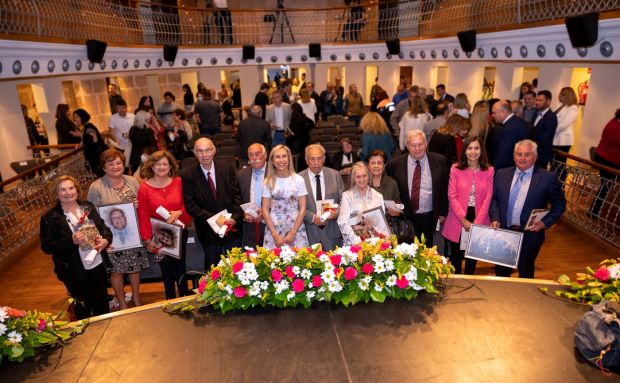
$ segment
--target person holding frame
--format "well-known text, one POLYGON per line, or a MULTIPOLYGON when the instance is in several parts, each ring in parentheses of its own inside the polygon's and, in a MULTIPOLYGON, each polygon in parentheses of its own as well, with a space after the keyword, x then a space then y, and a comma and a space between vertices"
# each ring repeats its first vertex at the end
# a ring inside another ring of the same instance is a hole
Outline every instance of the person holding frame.
POLYGON ((345 246, 359 243, 362 239, 355 232, 350 223, 350 218, 377 207, 383 209, 384 201, 382 194, 370 187, 369 183, 370 177, 370 173, 367 165, 363 162, 359 161, 354 164, 352 168, 350 182, 350 189, 344 192, 342 196, 338 222, 343 238, 345 246))
MULTIPOLYGON (((156 212, 161 206, 171 214, 166 220, 167 223, 173 223, 179 220, 187 227, 191 219, 184 206, 181 178, 177 176, 178 165, 172 154, 167 151, 157 151, 151 155, 144 165, 143 172, 145 179, 138 192, 138 216, 141 239, 145 242, 147 250, 152 253, 159 253, 159 247, 153 240, 153 231, 150 218, 162 219, 161 215, 156 212)), ((186 271, 185 256, 187 237, 187 228, 182 230, 181 247, 181 255, 179 259, 168 256, 164 256, 159 262, 161 268, 165 291, 166 300, 176 298, 175 284, 180 297, 188 294, 187 280, 183 278, 186 271)))
MULTIPOLYGON (((492 198, 494 170, 487 162, 486 152, 480 139, 475 136, 466 139, 462 147, 459 162, 453 165, 450 172, 448 187, 448 193, 449 211, 442 232, 443 237, 449 241, 450 247, 450 260, 455 269, 455 273, 461 273, 464 254, 459 243, 464 240, 462 236, 463 230, 469 233, 472 224, 489 225, 490 221, 488 212, 492 198)), ((467 258, 465 264, 465 274, 474 274, 477 261, 473 259, 467 258)))
MULTIPOLYGON (((140 184, 134 177, 124 175, 124 166, 126 159, 121 151, 114 149, 108 149, 101 153, 100 160, 100 165, 106 175, 92 182, 88 192, 87 199, 97 208, 107 205, 126 203, 133 203, 134 208, 138 207, 137 195, 140 184)), ((116 250, 111 246, 107 249, 110 262, 109 270, 112 288, 117 299, 121 310, 128 308, 125 298, 123 274, 127 274, 131 285, 132 295, 132 301, 136 307, 142 304, 140 293, 140 272, 148 268, 149 264, 145 247, 140 245, 136 247, 116 250)), ((121 230, 127 225, 127 218, 121 209, 109 210, 109 221, 112 225, 112 231, 121 230)), ((118 242, 116 237, 113 242, 118 242)))

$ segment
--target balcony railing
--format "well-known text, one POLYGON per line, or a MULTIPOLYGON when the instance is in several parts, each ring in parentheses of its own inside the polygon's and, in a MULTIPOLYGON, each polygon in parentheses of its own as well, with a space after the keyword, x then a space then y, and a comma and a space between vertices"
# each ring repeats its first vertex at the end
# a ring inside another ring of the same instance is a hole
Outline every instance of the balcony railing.
POLYGON ((232 45, 226 37, 226 23, 230 21, 232 28, 232 44, 254 44, 258 45, 321 42, 373 41, 394 38, 452 35, 466 29, 489 30, 517 28, 522 24, 548 21, 585 13, 620 10, 620 0, 435 0, 365 1, 359 6, 310 9, 287 8, 271 9, 230 9, 230 18, 214 9, 163 6, 155 2, 90 0, 86 1, 64 0, 0 0, 0 34, 20 36, 41 39, 82 42, 87 39, 96 39, 115 44, 124 44, 216 46, 232 45))

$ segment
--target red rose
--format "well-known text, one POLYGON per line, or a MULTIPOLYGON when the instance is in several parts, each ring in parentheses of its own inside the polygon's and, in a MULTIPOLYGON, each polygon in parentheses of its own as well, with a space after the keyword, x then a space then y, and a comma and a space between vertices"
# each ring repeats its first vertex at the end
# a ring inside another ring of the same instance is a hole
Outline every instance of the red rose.
POLYGON ((337 278, 338 278, 340 273, 341 273, 342 269, 338 267, 334 269, 334 274, 336 277, 337 278))
POLYGON ((214 281, 220 278, 220 274, 219 270, 215 269, 213 269, 211 273, 211 279, 214 281))
POLYGON ((235 262, 237 263, 233 264, 232 269, 235 274, 239 272, 243 269, 243 263, 241 262, 235 262))
POLYGON ((236 298, 243 298, 247 293, 244 287, 238 286, 239 287, 235 287, 233 292, 236 298))
POLYGON ((351 252, 356 253, 360 251, 361 250, 362 250, 361 246, 357 245, 354 245, 350 246, 350 248, 351 252))
POLYGON ((337 266, 341 265, 342 257, 341 255, 334 255, 330 257, 330 262, 331 260, 332 265, 337 266))
POLYGON ((601 267, 595 272, 594 277, 596 278, 603 282, 607 281, 610 277, 610 273, 608 269, 605 267, 601 267))
POLYGON ((374 269, 373 265, 370 263, 365 263, 362 267, 362 272, 368 275, 372 274, 374 270, 374 269))
POLYGON ((353 267, 347 267, 344 272, 345 280, 349 281, 354 279, 356 278, 358 274, 357 270, 353 267))
POLYGON ((293 279, 295 276, 295 274, 293 270, 293 266, 289 266, 291 265, 287 266, 286 265, 285 272, 287 274, 288 278, 293 279))
POLYGON ((380 249, 381 251, 389 249, 391 247, 389 243, 387 242, 382 242, 380 249))
POLYGON ((276 248, 272 250, 275 256, 280 257, 281 249, 282 248, 276 248))
POLYGON ((408 287, 409 283, 404 275, 403 277, 398 278, 396 282, 397 286, 402 289, 404 289, 408 287))
POLYGON ((279 269, 275 269, 271 271, 271 276, 273 280, 273 281, 277 283, 278 282, 282 279, 282 274, 279 269))
POLYGON ((303 280, 298 278, 299 279, 295 279, 292 283, 292 288, 295 293, 299 293, 303 291, 305 287, 305 284, 303 280))
POLYGON ((198 290, 198 291, 201 295, 204 291, 206 286, 206 279, 201 279, 199 283, 198 290))
POLYGON ((317 288, 321 286, 322 282, 322 278, 318 275, 315 275, 312 280, 312 283, 313 287, 317 288))

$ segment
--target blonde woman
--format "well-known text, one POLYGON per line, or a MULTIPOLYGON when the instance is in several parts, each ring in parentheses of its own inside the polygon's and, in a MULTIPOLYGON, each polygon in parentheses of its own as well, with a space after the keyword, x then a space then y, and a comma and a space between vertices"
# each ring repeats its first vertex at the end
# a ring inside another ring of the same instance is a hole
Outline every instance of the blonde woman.
POLYGON ((302 108, 304 115, 314 122, 316 123, 315 117, 317 113, 317 108, 314 99, 311 98, 309 92, 307 88, 302 88, 299 93, 300 98, 297 102, 302 108))
POLYGON ((296 247, 305 247, 309 244, 303 220, 306 210, 306 198, 307 192, 304 179, 295 173, 291 151, 286 145, 278 145, 272 149, 269 158, 266 176, 264 182, 262 196, 262 211, 267 229, 264 238, 264 246, 268 248, 274 248, 286 245, 296 247))
POLYGON ((405 151, 406 147, 406 142, 407 132, 413 130, 423 130, 424 125, 431 120, 431 116, 427 112, 427 106, 425 101, 419 96, 414 96, 409 105, 409 108, 398 124, 400 129, 399 138, 399 146, 401 151, 405 151))
POLYGON ((369 112, 361 119, 360 127, 363 132, 361 142, 362 140, 362 147, 359 154, 361 160, 366 160, 371 152, 374 150, 380 150, 384 152, 388 162, 389 161, 395 148, 395 142, 384 120, 378 112, 369 112))
POLYGON ((453 105, 453 109, 452 113, 457 114, 465 118, 469 118, 470 116, 469 109, 470 111, 470 105, 466 94, 462 93, 456 94, 455 100, 453 105))
MULTIPOLYGON (((578 115, 579 110, 577 97, 575 91, 570 87, 565 87, 561 89, 558 97, 561 104, 559 108, 555 110, 558 122, 553 141, 553 148, 560 151, 568 153, 574 142, 574 133, 575 125, 578 115)), ((559 161, 565 162, 567 158, 557 156, 559 161)))

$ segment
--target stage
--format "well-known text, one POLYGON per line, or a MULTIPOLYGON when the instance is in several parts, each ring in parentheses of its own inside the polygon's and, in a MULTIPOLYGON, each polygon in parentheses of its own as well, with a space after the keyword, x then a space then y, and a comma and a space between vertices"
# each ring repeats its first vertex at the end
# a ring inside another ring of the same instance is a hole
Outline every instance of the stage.
POLYGON ((113 314, 90 323, 84 334, 72 340, 65 348, 49 351, 20 365, 4 364, 0 370, 3 382, 31 381, 52 382, 178 382, 188 380, 202 382, 278 381, 349 382, 590 382, 610 382, 608 378, 578 355, 573 346, 574 327, 588 307, 562 301, 542 294, 537 287, 555 288, 546 281, 507 279, 500 280, 493 277, 449 278, 444 295, 423 294, 413 301, 390 301, 383 304, 360 304, 349 308, 319 304, 309 309, 263 309, 224 315, 205 312, 183 317, 165 313, 156 305, 139 308, 126 315, 113 314))

